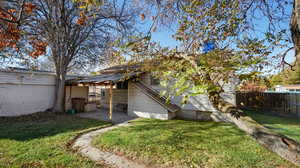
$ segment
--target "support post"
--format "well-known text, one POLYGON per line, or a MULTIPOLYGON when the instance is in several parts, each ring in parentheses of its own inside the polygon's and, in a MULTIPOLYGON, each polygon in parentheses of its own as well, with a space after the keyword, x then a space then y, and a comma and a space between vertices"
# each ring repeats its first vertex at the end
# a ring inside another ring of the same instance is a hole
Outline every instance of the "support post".
POLYGON ((110 121, 112 121, 112 117, 113 107, 113 103, 112 105, 113 101, 113 95, 112 88, 113 86, 111 82, 110 85, 110 91, 109 98, 110 104, 109 113, 109 117, 110 121))

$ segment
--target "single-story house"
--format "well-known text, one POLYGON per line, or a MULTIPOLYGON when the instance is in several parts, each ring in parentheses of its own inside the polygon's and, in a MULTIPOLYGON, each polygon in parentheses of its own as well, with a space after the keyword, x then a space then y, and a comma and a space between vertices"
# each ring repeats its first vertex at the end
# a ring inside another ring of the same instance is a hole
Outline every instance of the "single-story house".
MULTIPOLYGON (((100 106, 110 108, 110 117, 114 111, 122 111, 126 113, 130 116, 138 117, 164 119, 171 119, 175 117, 197 120, 208 120, 212 118, 215 120, 225 120, 217 117, 221 115, 213 115, 220 112, 214 108, 206 95, 192 96, 186 105, 181 106, 181 96, 172 98, 170 103, 166 103, 166 99, 160 96, 159 91, 164 88, 159 85, 158 79, 155 79, 150 73, 142 72, 135 66, 130 66, 122 65, 108 68, 100 71, 100 75, 86 76, 67 76, 65 92, 65 110, 73 109, 72 101, 75 97, 85 99, 88 103, 89 97, 89 93, 92 87, 99 95, 100 106)), ((0 70, 0 116, 12 116, 28 114, 46 110, 51 108, 54 102, 55 92, 55 73, 42 71, 30 71, 22 69, 8 69, 6 70, 0 70)), ((226 84, 224 88, 225 92, 222 96, 230 102, 235 104, 235 88, 236 84, 234 82, 226 84)), ((96 109, 96 104, 92 103, 86 105, 86 111, 92 111, 96 109)))
POLYGON ((275 87, 275 91, 278 92, 300 92, 300 84, 294 84, 292 85, 276 85, 275 87))
MULTIPOLYGON (((101 106, 120 111, 125 111, 129 116, 146 118, 169 119, 176 117, 197 120, 209 120, 212 118, 215 120, 224 120, 224 118, 216 118, 221 115, 215 115, 219 111, 214 108, 207 95, 200 95, 191 97, 187 104, 183 106, 181 104, 181 96, 174 97, 171 99, 171 103, 166 103, 166 99, 159 94, 162 89, 165 89, 159 84, 159 80, 154 78, 151 73, 141 72, 137 66, 120 65, 108 68, 100 71, 100 75, 98 75, 72 79, 67 81, 67 86, 101 86, 100 101, 101 106)), ((224 85, 225 92, 222 96, 228 101, 234 104, 236 103, 235 98, 235 89, 236 83, 232 82, 224 85)))

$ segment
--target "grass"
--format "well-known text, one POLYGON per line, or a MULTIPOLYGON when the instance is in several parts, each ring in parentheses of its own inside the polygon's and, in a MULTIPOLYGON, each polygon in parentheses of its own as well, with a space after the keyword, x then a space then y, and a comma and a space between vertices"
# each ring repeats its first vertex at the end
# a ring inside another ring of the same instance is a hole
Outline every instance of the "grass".
POLYGON ((202 122, 197 122, 178 120, 171 120, 165 121, 150 119, 141 119, 133 122, 133 126, 120 128, 107 132, 93 140, 93 144, 100 148, 118 153, 137 160, 142 161, 151 165, 160 165, 172 167, 193 167, 226 168, 235 168, 240 167, 247 168, 259 167, 263 168, 286 167, 291 168, 295 166, 279 157, 275 154, 268 151, 238 129, 233 125, 226 123, 202 122))
POLYGON ((109 125, 106 123, 94 120, 77 118, 73 116, 46 114, 36 114, 31 116, 12 118, 0 118, 0 167, 19 168, 47 168, 51 167, 56 168, 68 168, 83 167, 85 168, 98 167, 102 166, 82 157, 70 150, 67 145, 70 140, 80 132, 85 130, 109 125))
POLYGON ((268 114, 259 113, 251 111, 247 111, 247 114, 253 118, 253 119, 262 124, 268 128, 273 130, 297 141, 300 143, 300 119, 292 118, 281 117, 268 115, 268 114))

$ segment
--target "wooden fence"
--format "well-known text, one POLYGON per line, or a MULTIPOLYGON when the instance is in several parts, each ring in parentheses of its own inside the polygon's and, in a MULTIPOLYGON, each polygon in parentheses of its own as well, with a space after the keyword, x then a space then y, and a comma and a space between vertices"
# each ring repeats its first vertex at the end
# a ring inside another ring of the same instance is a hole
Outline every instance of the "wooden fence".
POLYGON ((278 115, 299 117, 300 119, 300 93, 282 93, 270 92, 272 93, 264 92, 237 92, 236 96, 236 100, 237 104, 240 108, 255 110, 266 112, 274 113, 278 115))

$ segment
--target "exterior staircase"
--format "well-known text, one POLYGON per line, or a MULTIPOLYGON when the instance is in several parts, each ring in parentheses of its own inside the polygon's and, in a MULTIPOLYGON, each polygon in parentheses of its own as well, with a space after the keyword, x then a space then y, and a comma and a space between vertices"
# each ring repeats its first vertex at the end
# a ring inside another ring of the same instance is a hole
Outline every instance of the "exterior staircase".
POLYGON ((139 89, 146 95, 158 103, 163 107, 168 110, 168 111, 173 113, 178 111, 182 109, 181 108, 175 104, 168 103, 166 97, 160 95, 158 91, 148 86, 142 82, 140 81, 138 81, 133 83, 135 87, 137 87, 139 89))

